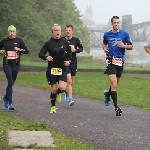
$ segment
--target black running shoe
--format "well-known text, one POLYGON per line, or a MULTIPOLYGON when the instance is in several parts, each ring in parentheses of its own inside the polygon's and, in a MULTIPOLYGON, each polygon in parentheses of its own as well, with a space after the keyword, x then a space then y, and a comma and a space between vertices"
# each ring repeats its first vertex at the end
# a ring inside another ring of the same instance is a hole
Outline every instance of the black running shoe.
POLYGON ((117 107, 115 110, 116 112, 116 116, 121 116, 122 112, 121 108, 117 107))

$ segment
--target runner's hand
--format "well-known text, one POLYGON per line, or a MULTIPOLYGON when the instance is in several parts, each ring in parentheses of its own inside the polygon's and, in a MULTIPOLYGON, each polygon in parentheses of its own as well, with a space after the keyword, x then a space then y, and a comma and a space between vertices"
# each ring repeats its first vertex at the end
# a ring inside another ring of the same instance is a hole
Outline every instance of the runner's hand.
POLYGON ((2 55, 5 51, 6 50, 0 50, 0 52, 2 55))
POLYGON ((104 51, 107 55, 108 51, 109 53, 108 49, 104 49, 104 51))
POLYGON ((17 47, 14 47, 15 52, 16 51, 19 51, 21 49, 17 47))
POLYGON ((125 44, 122 42, 118 42, 117 46, 121 48, 125 48, 125 44))
POLYGON ((70 64, 70 61, 64 61, 64 65, 67 66, 71 65, 70 64))
POLYGON ((48 61, 53 61, 53 57, 49 56, 46 58, 48 61))
POLYGON ((76 50, 73 44, 71 47, 71 51, 74 52, 76 52, 76 50))

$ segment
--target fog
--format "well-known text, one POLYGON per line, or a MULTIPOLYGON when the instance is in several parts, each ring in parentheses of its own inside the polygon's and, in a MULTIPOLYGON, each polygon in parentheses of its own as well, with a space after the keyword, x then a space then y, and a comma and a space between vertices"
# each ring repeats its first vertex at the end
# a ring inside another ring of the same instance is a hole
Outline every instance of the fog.
POLYGON ((92 31, 92 29, 96 29, 103 30, 102 32, 91 32, 90 54, 94 57, 101 59, 105 59, 105 54, 104 54, 102 49, 100 46, 102 42, 103 33, 107 30, 111 30, 112 28, 111 23, 108 24, 112 16, 119 16, 121 21, 120 28, 125 30, 129 33, 132 40, 133 41, 134 49, 133 51, 127 51, 126 54, 126 61, 127 63, 137 65, 137 66, 150 67, 150 59, 149 54, 147 54, 144 50, 144 43, 150 34, 150 21, 150 17, 149 12, 150 0, 74 0, 78 10, 79 10, 83 20, 84 24, 92 31), (123 21, 121 16, 125 16, 124 18, 128 16, 129 16, 129 18, 123 21), (149 23, 139 24, 143 22, 147 22, 149 23), (122 23, 124 23, 124 27, 123 28, 122 23), (94 41, 93 37, 95 37, 94 41))
POLYGON ((87 6, 91 6, 93 13, 93 20, 94 20, 96 24, 107 24, 111 17, 115 15, 116 17, 116 15, 120 17, 123 15, 130 14, 132 14, 133 22, 133 23, 137 23, 141 22, 150 21, 150 17, 149 12, 150 8, 150 0, 74 0, 75 3, 79 11, 80 10, 82 15, 83 14, 84 14, 87 7, 87 6))

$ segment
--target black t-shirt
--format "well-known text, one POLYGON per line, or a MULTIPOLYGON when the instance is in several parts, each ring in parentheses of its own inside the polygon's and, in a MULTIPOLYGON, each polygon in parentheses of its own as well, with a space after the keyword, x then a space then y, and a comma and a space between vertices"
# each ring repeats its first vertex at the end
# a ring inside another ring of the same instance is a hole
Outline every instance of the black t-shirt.
POLYGON ((8 64, 17 65, 15 64, 19 65, 20 63, 20 59, 21 53, 27 54, 29 53, 28 49, 22 39, 17 37, 13 39, 11 39, 8 37, 9 38, 5 38, 0 41, 0 50, 5 50, 5 51, 3 59, 3 64, 8 64), (14 47, 16 47, 20 48, 20 51, 16 51, 15 52, 14 47))
POLYGON ((72 56, 71 65, 73 65, 77 66, 77 60, 76 53, 79 53, 83 51, 83 47, 81 41, 80 42, 79 38, 73 37, 72 38, 68 40, 69 39, 65 39, 67 38, 65 36, 64 39, 68 41, 68 42, 70 46, 74 46, 76 50, 76 52, 72 52, 72 56))
POLYGON ((54 67, 65 68, 64 63, 64 61, 67 60, 71 61, 72 55, 71 49, 68 42, 65 40, 63 39, 65 38, 56 39, 52 37, 53 38, 49 38, 51 39, 47 41, 41 49, 39 55, 39 56, 41 59, 46 60, 47 56, 46 55, 46 53, 50 54, 48 56, 51 56, 53 59, 53 61, 48 61, 48 68, 54 67), (66 55, 67 55, 67 59, 66 60, 66 55))

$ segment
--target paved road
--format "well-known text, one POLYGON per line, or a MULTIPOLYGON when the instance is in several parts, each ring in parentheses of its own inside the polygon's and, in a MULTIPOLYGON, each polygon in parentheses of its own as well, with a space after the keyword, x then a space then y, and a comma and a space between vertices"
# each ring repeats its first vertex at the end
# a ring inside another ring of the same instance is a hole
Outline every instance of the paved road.
MULTIPOLYGON (((68 106, 64 99, 58 106, 57 104, 58 109, 57 114, 49 114, 49 108, 50 104, 49 97, 50 91, 38 89, 25 86, 15 85, 14 88, 14 92, 13 96, 14 100, 14 104, 16 109, 15 111, 10 111, 3 107, 3 102, 0 102, 0 111, 12 114, 19 117, 30 121, 37 120, 37 119, 48 124, 52 128, 63 133, 68 136, 75 138, 81 141, 89 143, 106 150, 150 150, 150 111, 131 107, 122 106, 123 113, 121 117, 116 117, 115 114, 114 108, 112 105, 107 107, 101 102, 95 100, 91 100, 83 98, 76 96, 74 99, 76 104, 72 107, 68 106)), ((0 90, 3 94, 6 84, 5 82, 0 82, 0 90)))

